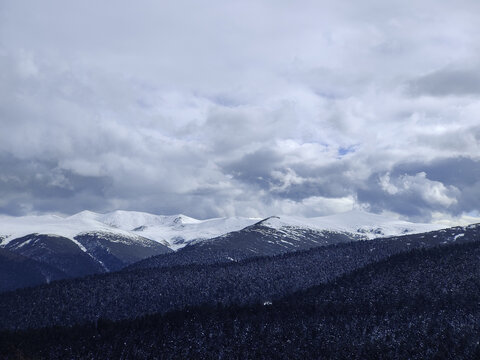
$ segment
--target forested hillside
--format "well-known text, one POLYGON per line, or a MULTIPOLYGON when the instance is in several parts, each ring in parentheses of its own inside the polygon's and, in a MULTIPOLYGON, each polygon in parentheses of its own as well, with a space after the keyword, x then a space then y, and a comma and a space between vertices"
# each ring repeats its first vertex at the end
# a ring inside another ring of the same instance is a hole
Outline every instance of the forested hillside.
POLYGON ((0 247, 0 292, 12 290, 18 288, 38 285, 43 283, 47 283, 54 280, 64 278, 65 274, 56 268, 51 266, 9 251, 0 247))
MULTIPOLYGON (((284 226, 280 231, 264 225, 265 220, 239 231, 234 232, 206 241, 191 244, 173 254, 167 254, 151 257, 130 265, 127 269, 154 268, 168 267, 177 265, 200 264, 212 264, 221 262, 238 261, 260 255, 274 255, 317 247, 350 242, 354 240, 366 239, 357 233, 325 231, 317 231, 284 226)), ((409 241, 413 241, 415 246, 422 244, 422 240, 426 244, 440 244, 452 241, 456 235, 460 239, 467 234, 467 239, 472 237, 476 224, 469 228, 457 227, 422 233, 391 237, 388 239, 401 241, 401 247, 407 250, 409 241)))
POLYGON ((115 323, 102 320, 80 327, 69 329, 54 329, 2 334, 0 346, 6 359, 16 359, 32 357, 50 359, 116 358, 133 359, 171 359, 180 358, 251 359, 266 358, 298 359, 321 358, 354 359, 471 359, 480 357, 479 337, 480 333, 480 241, 471 243, 447 245, 428 249, 418 249, 395 255, 379 262, 368 265, 325 284, 292 294, 270 304, 261 302, 247 306, 231 306, 205 305, 174 312, 115 323))
POLYGON ((296 251, 305 250, 316 247, 367 239, 366 237, 355 233, 318 230, 288 226, 278 229, 265 226, 262 221, 238 231, 233 232, 211 239, 191 243, 173 254, 160 255, 148 258, 131 265, 127 268, 134 269, 195 264, 212 264, 221 262, 238 261, 257 256, 271 256, 296 251))

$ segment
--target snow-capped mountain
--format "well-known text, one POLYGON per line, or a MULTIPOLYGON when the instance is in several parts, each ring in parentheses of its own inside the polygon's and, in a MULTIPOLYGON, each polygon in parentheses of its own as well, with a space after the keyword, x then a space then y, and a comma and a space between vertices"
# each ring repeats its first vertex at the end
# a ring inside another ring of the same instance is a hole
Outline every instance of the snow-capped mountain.
POLYGON ((54 215, 15 217, 0 216, 0 246, 11 252, 53 267, 62 273, 66 277, 75 277, 117 270, 135 262, 151 256, 173 251, 168 247, 160 242, 149 239, 137 234, 112 227, 87 216, 77 215, 79 216, 63 217, 54 215))
POLYGON ((84 211, 67 217, 52 215, 16 217, 0 216, 0 246, 12 253, 28 258, 56 269, 67 277, 74 277, 118 270, 142 260, 158 262, 160 266, 177 265, 188 263, 205 263, 238 260, 248 257, 261 255, 266 256, 355 240, 425 232, 440 229, 440 225, 416 224, 358 211, 324 217, 306 218, 287 216, 274 216, 263 219, 235 217, 200 220, 183 215, 164 216, 132 211, 117 211, 104 214, 84 211))
POLYGON ((6 245, 13 240, 30 234, 53 235, 65 237, 77 243, 80 248, 83 246, 75 240, 75 236, 86 232, 111 233, 118 235, 120 237, 132 237, 136 236, 134 233, 122 230, 103 223, 82 212, 73 216, 67 217, 63 217, 55 215, 29 216, 20 217, 0 216, 0 233, 3 238, 2 245, 6 245))
MULTIPOLYGON (((92 274, 119 270, 133 263, 152 256, 168 253, 185 245, 190 241, 214 237, 231 231, 241 229, 259 219, 232 218, 197 220, 183 215, 163 216, 139 212, 117 211, 105 214, 84 211, 72 216, 64 217, 52 215, 16 217, 0 216, 0 246, 14 255, 22 256, 55 269, 64 277, 77 277, 92 274)), ((45 276, 42 281, 48 281, 45 276)))
MULTIPOLYGON (((183 247, 190 242, 194 240, 210 239, 230 232, 239 230, 261 220, 261 218, 230 217, 201 220, 195 219, 182 214, 169 216, 148 214, 150 213, 128 211, 117 211, 105 214, 97 214, 89 212, 86 216, 111 227, 135 233, 144 237, 167 244, 171 249, 176 250, 183 247)), ((72 216, 75 217, 82 216, 83 213, 72 216)))
MULTIPOLYGON (((128 263, 160 253, 157 244, 176 250, 184 246, 192 240, 209 239, 229 232, 238 230, 254 223, 261 219, 236 217, 228 218, 217 218, 205 220, 199 220, 183 215, 164 216, 132 211, 119 211, 103 214, 96 213, 89 211, 83 211, 72 216, 64 217, 53 215, 16 217, 0 216, 0 245, 9 249, 13 246, 8 244, 16 239, 23 238, 31 234, 52 235, 68 239, 76 244, 80 250, 92 256, 103 248, 108 248, 107 253, 112 254, 112 244, 116 243, 115 247, 136 244, 138 249, 143 248, 147 250, 141 257, 129 259, 128 263), (86 241, 90 237, 97 246, 93 249, 92 241, 86 241), (99 241, 103 241, 103 246, 99 246, 99 241), (111 245, 106 246, 105 241, 111 245)), ((113 266, 101 265, 109 270, 118 269, 119 263, 113 266)), ((15 249, 19 250, 19 244, 16 244, 15 249)), ((99 262, 105 260, 98 258, 99 262)))
POLYGON ((263 226, 282 231, 297 229, 305 229, 357 234, 363 238, 371 238, 423 232, 437 230, 443 227, 435 224, 419 224, 393 219, 380 215, 357 211, 321 217, 309 218, 286 216, 273 216, 265 219, 257 218, 230 217, 199 220, 183 215, 175 215, 167 216, 131 211, 116 211, 104 214, 87 211, 83 211, 72 216, 64 217, 53 215, 31 216, 18 217, 0 216, 0 241, 2 246, 7 245, 10 241, 30 234, 55 235, 64 237, 72 240, 85 252, 84 246, 75 238, 82 234, 108 234, 118 236, 117 241, 127 241, 144 242, 148 239, 153 240, 174 250, 178 250, 193 241, 197 242, 201 240, 215 238, 225 234, 243 229, 261 221, 263 226))
POLYGON ((149 258, 132 265, 131 268, 163 267, 177 265, 214 263, 229 261, 236 261, 255 256, 269 256, 316 247, 348 242, 358 240, 366 240, 381 237, 421 233, 441 229, 441 226, 426 224, 417 224, 388 218, 383 216, 356 211, 330 216, 314 218, 305 218, 286 216, 273 216, 257 222, 240 230, 231 232, 211 239, 191 242, 186 246, 173 254, 149 258))
MULTIPOLYGON (((43 234, 52 234, 65 237, 74 241, 77 236, 86 233, 107 233, 116 235, 120 238, 136 239, 138 241, 147 238, 169 247, 174 250, 182 247, 192 240, 209 239, 233 231, 239 230, 262 219, 259 218, 244 218, 240 217, 218 218, 203 220, 198 220, 181 214, 177 215, 165 216, 133 211, 116 211, 104 214, 87 211, 83 211, 72 216, 64 217, 53 215, 16 217, 0 216, 0 236, 4 238, 2 242, 3 246, 14 239, 34 233, 43 234)), ((78 242, 79 247, 83 246, 78 242)))

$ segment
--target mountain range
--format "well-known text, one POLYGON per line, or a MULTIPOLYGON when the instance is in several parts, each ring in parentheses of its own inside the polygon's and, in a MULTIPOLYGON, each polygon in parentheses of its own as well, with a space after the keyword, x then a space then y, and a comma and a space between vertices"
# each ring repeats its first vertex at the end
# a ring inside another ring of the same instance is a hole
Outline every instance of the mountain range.
MULTIPOLYGON (((180 265, 196 263, 213 263, 221 261, 238 261, 249 257, 278 254, 332 244, 388 236, 417 233, 440 229, 437 225, 412 223, 389 218, 384 216, 357 211, 324 217, 308 218, 285 216, 272 216, 264 219, 256 218, 228 217, 199 220, 183 215, 164 216, 132 211, 117 211, 105 214, 83 211, 72 216, 65 217, 54 215, 16 217, 0 216, 0 246, 3 250, 0 256, 4 264, 19 261, 18 256, 35 262, 24 262, 19 281, 6 280, 0 283, 0 291, 10 290, 28 285, 33 285, 61 279, 115 271, 131 266, 132 268, 180 265)), ((13 265, 4 267, 10 270, 13 265)))
POLYGON ((480 236, 480 224, 447 228, 429 224, 416 224, 358 211, 318 218, 273 216, 262 219, 232 218, 198 220, 181 215, 171 217, 123 211, 106 214, 83 212, 70 217, 47 216, 19 218, 1 217, 0 273, 0 359, 123 358, 127 359, 176 358, 339 358, 352 359, 375 358, 395 359, 452 358, 479 358, 480 313, 478 307, 480 236))

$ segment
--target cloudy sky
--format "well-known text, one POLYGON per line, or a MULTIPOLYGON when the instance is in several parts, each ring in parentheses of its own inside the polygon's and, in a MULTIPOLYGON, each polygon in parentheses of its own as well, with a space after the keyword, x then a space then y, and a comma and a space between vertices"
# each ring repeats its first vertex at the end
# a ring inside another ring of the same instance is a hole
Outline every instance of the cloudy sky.
POLYGON ((465 220, 480 213, 480 2, 476 0, 414 1, 302 1, 266 0, 152 1, 44 1, 0 0, 0 213, 13 215, 52 213, 70 214, 86 209, 103 212, 118 209, 138 210, 164 214, 184 213, 199 218, 218 216, 262 216, 281 214, 316 216, 358 209, 387 213, 415 221, 465 220))

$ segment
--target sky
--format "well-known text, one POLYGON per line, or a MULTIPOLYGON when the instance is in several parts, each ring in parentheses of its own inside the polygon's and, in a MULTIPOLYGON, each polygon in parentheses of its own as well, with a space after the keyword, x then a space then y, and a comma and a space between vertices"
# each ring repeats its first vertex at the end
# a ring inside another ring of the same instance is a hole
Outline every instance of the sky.
POLYGON ((480 215, 480 3, 476 0, 444 0, 286 1, 282 0, 136 1, 46 1, 0 0, 0 214, 15 215, 52 213, 72 214, 86 209, 101 212, 123 209, 165 214, 182 213, 193 217, 294 215, 312 217, 360 209, 416 221, 468 222, 480 215))

